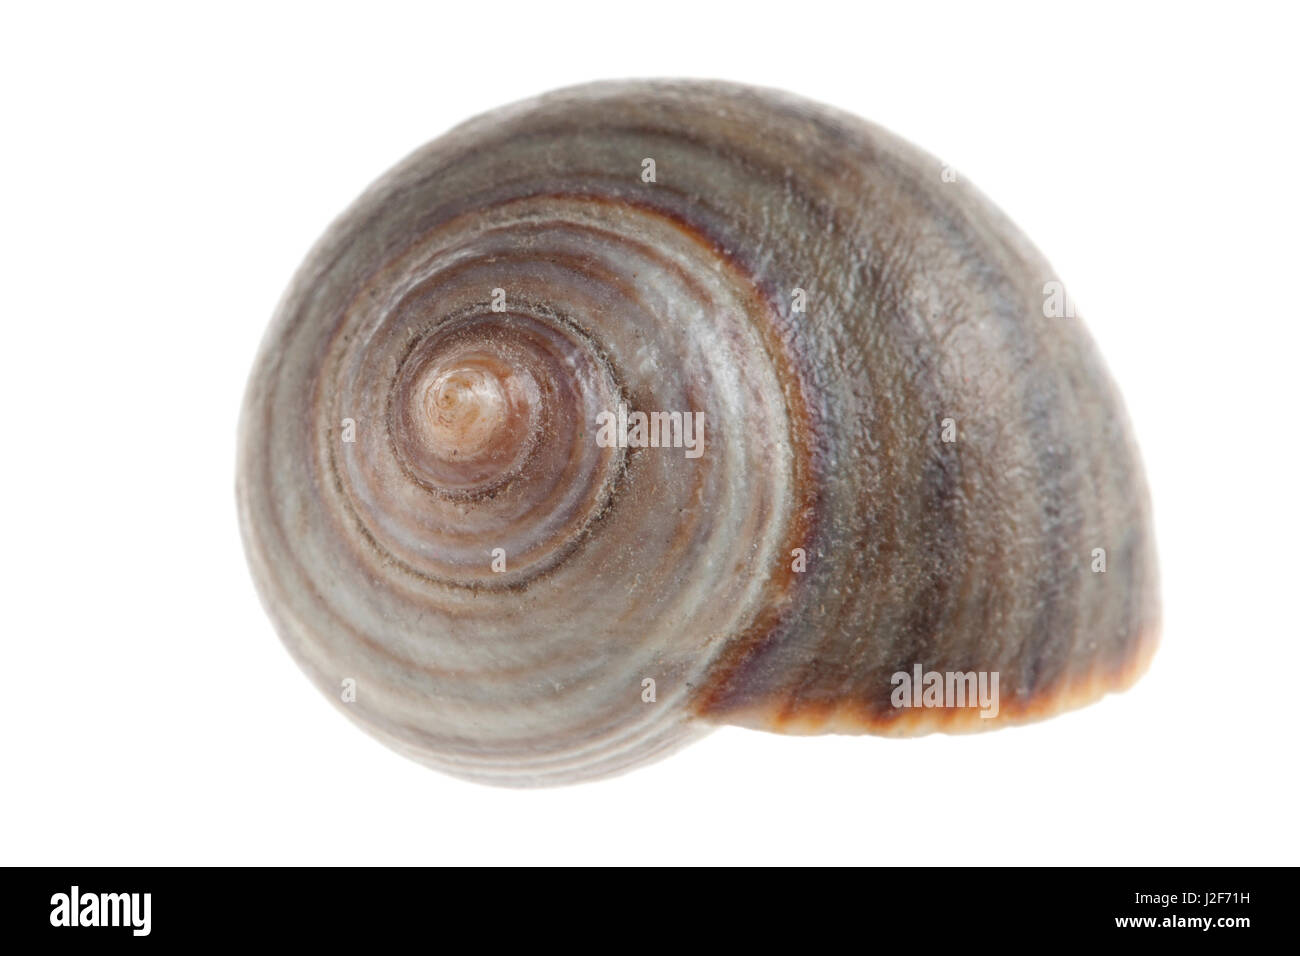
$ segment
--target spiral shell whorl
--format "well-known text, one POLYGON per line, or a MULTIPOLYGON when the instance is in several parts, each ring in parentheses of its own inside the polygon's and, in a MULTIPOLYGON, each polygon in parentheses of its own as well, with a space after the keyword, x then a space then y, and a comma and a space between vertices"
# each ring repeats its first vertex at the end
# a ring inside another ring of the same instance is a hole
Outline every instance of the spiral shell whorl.
POLYGON ((1041 316, 1041 286, 1051 275, 1040 255, 973 189, 938 184, 937 165, 880 129, 792 97, 719 84, 627 82, 565 90, 474 119, 419 151, 370 188, 316 246, 282 302, 251 379, 241 430, 239 493, 242 525, 256 580, 286 645, 317 684, 337 702, 341 680, 356 681, 356 700, 338 706, 393 747, 442 770, 487 782, 521 785, 586 779, 634 766, 685 742, 715 719, 778 729, 920 730, 921 715, 889 712, 889 672, 913 665, 1003 668, 1006 719, 1029 717, 1123 684, 1150 649, 1157 614, 1144 487, 1118 399, 1083 329, 1041 316), (618 407, 704 414, 704 453, 600 446, 594 438, 596 414, 618 407), (1100 581, 1078 565, 1092 541, 1124 556, 1100 581), (950 414, 963 424, 957 448, 938 444, 938 420, 950 414), (790 310, 792 288, 808 290, 808 315, 790 310), (809 574, 791 572, 793 548, 809 553, 809 574), (655 159, 657 182, 641 180, 643 158, 655 159), (642 699, 643 679, 655 680, 656 700, 642 699))

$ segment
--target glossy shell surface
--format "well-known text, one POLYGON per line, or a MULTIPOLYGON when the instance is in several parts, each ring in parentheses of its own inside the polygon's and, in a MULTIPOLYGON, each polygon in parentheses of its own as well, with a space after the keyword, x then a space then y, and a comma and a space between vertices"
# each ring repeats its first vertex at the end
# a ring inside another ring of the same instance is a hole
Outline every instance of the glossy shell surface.
POLYGON ((787 732, 913 733, 980 729, 1047 715, 1128 685, 1147 663, 1158 633, 1156 562, 1143 471, 1120 399, 1080 317, 1048 315, 1045 290, 1060 279, 1026 238, 969 183, 946 181, 943 164, 876 126, 791 95, 716 82, 619 82, 565 89, 472 119, 416 152, 373 185, 320 239, 285 294, 252 372, 241 423, 237 487, 242 529, 255 581, 282 640, 306 673, 348 715, 393 748, 445 772, 505 786, 564 783, 616 773, 665 753, 720 722, 787 732), (922 670, 999 673, 1000 712, 893 707, 891 675, 922 670), (598 414, 618 409, 703 414, 703 449, 606 447, 596 441, 598 414))

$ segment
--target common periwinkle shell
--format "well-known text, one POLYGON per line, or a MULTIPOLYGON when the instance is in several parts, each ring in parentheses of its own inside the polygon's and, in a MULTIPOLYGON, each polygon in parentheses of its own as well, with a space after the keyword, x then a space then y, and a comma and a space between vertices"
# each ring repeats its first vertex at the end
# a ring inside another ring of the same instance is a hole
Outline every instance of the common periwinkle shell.
POLYGON ((1060 280, 1035 248, 975 189, 918 149, 853 116, 782 93, 714 82, 616 82, 562 90, 477 117, 422 148, 378 181, 327 230, 294 279, 265 338, 248 387, 239 440, 238 499, 244 539, 258 589, 284 643, 309 677, 350 717, 394 749, 448 773, 500 785, 554 784, 610 775, 658 757, 721 722, 777 731, 900 734, 981 729, 1048 715, 1125 686, 1145 667, 1158 633, 1156 562, 1143 471, 1118 394, 1079 318, 1046 307, 1060 280), (621 447, 597 441, 599 415, 623 409, 702 415, 702 447, 621 447), (898 673, 997 673, 999 708, 895 706, 898 673))

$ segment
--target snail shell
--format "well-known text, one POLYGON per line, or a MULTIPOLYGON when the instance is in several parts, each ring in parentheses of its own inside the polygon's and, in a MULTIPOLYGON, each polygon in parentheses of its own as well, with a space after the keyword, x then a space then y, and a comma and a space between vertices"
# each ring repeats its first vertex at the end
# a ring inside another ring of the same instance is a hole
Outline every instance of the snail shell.
POLYGON ((721 722, 778 731, 898 734, 974 730, 1042 717, 1128 685, 1148 661, 1158 633, 1156 565, 1144 477, 1120 398, 1079 319, 1046 315, 1045 292, 1057 278, 1040 254, 990 202, 917 149, 860 119, 782 93, 714 82, 619 82, 563 90, 479 116, 422 148, 373 185, 325 234, 294 278, 260 349, 242 412, 237 485, 241 526, 257 586, 283 641, 309 677, 353 719, 393 748, 448 773, 505 786, 562 783, 613 774, 660 756, 721 722), (917 670, 1000 674, 999 712, 894 705, 895 675, 917 670), (702 425, 697 450, 598 441, 601 414, 674 411, 702 425))

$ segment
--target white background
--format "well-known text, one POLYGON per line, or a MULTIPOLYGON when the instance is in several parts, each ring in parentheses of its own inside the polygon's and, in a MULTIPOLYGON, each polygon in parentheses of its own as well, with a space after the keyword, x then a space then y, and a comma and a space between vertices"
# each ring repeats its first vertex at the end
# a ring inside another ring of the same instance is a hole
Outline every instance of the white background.
POLYGON ((1297 615, 1297 230, 1300 226, 1294 14, 1234 2, 1218 11, 1076 3, 1070 13, 1028 6, 704 3, 653 3, 213 6, 204 14, 167 6, 8 7, 0 19, 0 267, 3 271, 3 646, 0 661, 0 862, 51 864, 643 862, 1063 863, 1300 863, 1295 808, 1300 669, 1297 615), (449 779, 392 754, 341 717, 295 668, 258 603, 242 556, 233 497, 235 426, 246 375, 280 292, 320 231, 374 178, 417 146, 473 114, 559 85, 632 75, 716 77, 784 88, 874 119, 952 164, 1010 214, 1062 274, 1124 391, 1147 463, 1158 523, 1165 609, 1164 641, 1149 674, 1128 693, 1045 723, 965 738, 788 738, 726 728, 664 761, 611 781, 546 791, 508 792, 449 779))

